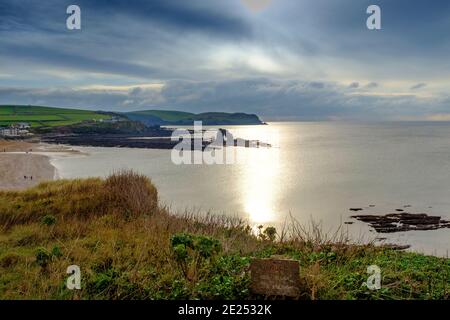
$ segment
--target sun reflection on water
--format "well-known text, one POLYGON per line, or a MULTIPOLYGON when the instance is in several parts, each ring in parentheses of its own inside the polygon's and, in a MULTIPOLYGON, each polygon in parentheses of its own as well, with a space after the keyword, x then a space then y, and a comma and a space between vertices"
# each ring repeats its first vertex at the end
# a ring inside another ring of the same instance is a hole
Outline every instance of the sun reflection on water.
POLYGON ((241 151, 246 153, 246 160, 243 167, 241 177, 241 183, 243 195, 243 201, 244 211, 249 219, 250 223, 263 224, 274 222, 278 220, 277 213, 277 204, 280 194, 281 187, 279 182, 280 166, 279 148, 260 148, 258 149, 246 149, 241 151))

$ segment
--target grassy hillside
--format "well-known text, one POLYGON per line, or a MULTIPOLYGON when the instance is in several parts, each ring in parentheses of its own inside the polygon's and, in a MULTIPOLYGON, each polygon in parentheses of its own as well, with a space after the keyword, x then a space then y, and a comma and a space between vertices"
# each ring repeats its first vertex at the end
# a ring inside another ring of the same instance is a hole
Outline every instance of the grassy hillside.
POLYGON ((173 111, 153 110, 146 110, 148 111, 143 111, 131 112, 127 114, 136 114, 146 116, 153 116, 158 118, 164 121, 178 121, 191 118, 195 116, 195 114, 193 113, 177 111, 173 111))
POLYGON ((148 125, 192 125, 194 121, 202 121, 204 125, 253 125, 262 124, 262 122, 255 114, 235 113, 212 112, 196 114, 186 112, 174 111, 150 110, 145 111, 139 111, 126 113, 126 116, 131 119, 136 121, 140 121, 148 125))
POLYGON ((343 239, 326 240, 315 228, 311 233, 295 225, 289 231, 290 238, 277 236, 273 228, 262 228, 256 236, 243 221, 221 217, 176 216, 158 203, 157 191, 147 178, 130 172, 121 172, 106 179, 66 180, 44 183, 29 190, 17 192, 0 192, 0 299, 256 299, 249 291, 249 265, 252 257, 269 257, 275 255, 298 260, 301 266, 302 299, 448 299, 450 286, 450 260, 374 247, 350 245, 343 239), (366 267, 375 264, 382 269, 382 290, 370 291, 363 284, 367 279, 366 267), (81 290, 70 291, 65 287, 67 266, 75 264, 80 266, 82 275, 81 290))
MULTIPOLYGON (((52 127, 67 126, 81 123, 84 121, 88 121, 104 119, 111 119, 110 114, 84 110, 56 108, 39 106, 28 106, 0 105, 0 126, 6 126, 20 122, 27 122, 33 127, 52 127)), ((242 113, 226 113, 214 112, 195 114, 186 112, 174 111, 149 110, 126 113, 123 114, 131 120, 140 122, 148 126, 163 125, 192 125, 194 121, 202 121, 204 125, 249 125, 262 124, 261 120, 255 115, 242 113)))
POLYGON ((110 115, 101 114, 91 111, 72 109, 53 108, 49 107, 35 106, 24 106, 2 105, 0 108, 0 126, 5 126, 20 122, 28 122, 33 127, 38 127, 45 126, 49 127, 70 125, 82 122, 83 121, 88 121, 104 119, 110 119, 110 115))

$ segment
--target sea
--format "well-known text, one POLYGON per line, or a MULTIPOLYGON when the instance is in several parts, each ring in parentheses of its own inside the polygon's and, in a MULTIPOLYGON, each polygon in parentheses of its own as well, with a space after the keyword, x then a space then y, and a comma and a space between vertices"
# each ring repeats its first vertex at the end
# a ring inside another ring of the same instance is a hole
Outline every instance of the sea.
MULTIPOLYGON (((411 245, 408 250, 438 256, 448 256, 450 245, 450 228, 428 231, 411 231, 378 235, 371 227, 350 217, 356 213, 349 208, 363 208, 357 214, 388 214, 400 209, 413 213, 426 213, 450 220, 450 123, 440 122, 398 122, 376 123, 320 122, 271 122, 266 125, 224 127, 236 137, 263 141, 272 146, 258 148, 228 147, 210 152, 207 158, 200 155, 195 164, 186 157, 180 162, 180 151, 147 149, 74 147, 82 152, 78 155, 55 155, 51 161, 57 169, 59 178, 103 177, 122 169, 130 169, 148 176, 158 188, 161 201, 177 214, 188 212, 203 214, 226 215, 243 219, 253 227, 261 226, 274 226, 280 231, 294 221, 308 228, 313 225, 320 228, 324 234, 345 233, 353 241, 358 243, 374 241, 381 244, 411 245)), ((213 130, 219 127, 204 127, 213 130)))

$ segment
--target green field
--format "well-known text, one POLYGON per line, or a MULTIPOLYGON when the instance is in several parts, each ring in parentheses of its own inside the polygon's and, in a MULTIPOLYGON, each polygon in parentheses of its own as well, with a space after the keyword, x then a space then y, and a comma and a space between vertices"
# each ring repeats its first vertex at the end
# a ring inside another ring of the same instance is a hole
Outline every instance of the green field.
POLYGON ((56 108, 36 106, 24 106, 4 105, 0 105, 0 126, 6 126, 20 122, 27 122, 33 127, 39 127, 46 126, 50 127, 71 125, 85 121, 88 121, 104 119, 108 119, 112 116, 85 110, 71 109, 56 108))

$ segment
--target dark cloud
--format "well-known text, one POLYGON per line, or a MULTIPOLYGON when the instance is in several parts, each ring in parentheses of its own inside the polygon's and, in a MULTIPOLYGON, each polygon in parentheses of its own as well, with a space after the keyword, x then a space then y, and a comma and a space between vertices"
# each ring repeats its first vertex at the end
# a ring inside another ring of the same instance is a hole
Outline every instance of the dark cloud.
POLYGON ((0 47, 0 55, 4 56, 24 59, 28 62, 32 61, 41 64, 41 66, 49 65, 54 66, 59 66, 73 69, 98 73, 125 75, 143 78, 149 78, 156 75, 160 78, 163 73, 166 77, 173 77, 174 73, 169 70, 163 70, 160 69, 119 60, 100 59, 92 55, 85 55, 74 53, 55 50, 37 45, 19 44, 21 45, 12 45, 5 47, 0 47))
POLYGON ((433 104, 437 110, 446 110, 445 100, 422 99, 413 95, 405 96, 390 96, 349 94, 346 86, 341 86, 331 83, 324 83, 318 90, 314 82, 308 82, 288 80, 282 81, 264 78, 203 82, 174 80, 169 82, 161 89, 142 87, 136 87, 129 90, 85 89, 30 89, 0 88, 0 105, 13 101, 23 104, 36 104, 67 107, 79 107, 93 109, 122 111, 143 110, 152 108, 199 112, 218 110, 228 112, 235 112, 244 111, 258 114, 267 119, 283 119, 287 118, 309 120, 332 119, 397 119, 407 116, 419 116, 424 115, 430 110, 424 110, 423 104, 433 104))
POLYGON ((67 6, 74 3, 69 0, 51 0, 43 2, 28 0, 1 0, 0 5, 0 79, 2 103, 32 103, 120 110, 130 108, 142 109, 152 107, 200 111, 214 110, 255 112, 272 117, 278 116, 311 119, 348 118, 388 118, 403 115, 413 115, 442 109, 444 104, 437 98, 424 102, 413 96, 369 95, 372 89, 389 91, 389 83, 409 83, 410 90, 430 91, 446 72, 450 72, 449 50, 450 46, 450 1, 434 1, 380 0, 376 2, 382 9, 382 31, 368 31, 365 25, 367 7, 373 1, 341 0, 273 1, 266 9, 256 13, 250 10, 239 0, 192 0, 188 1, 170 0, 120 0, 76 1, 82 10, 82 31, 68 31, 65 26, 67 6), (165 84, 160 91, 143 87, 133 87, 129 91, 77 89, 97 85, 122 85, 155 82, 165 84))
POLYGON ((414 85, 409 89, 413 90, 417 90, 425 87, 428 85, 425 83, 419 83, 415 85, 414 85))
POLYGON ((317 89, 323 89, 325 86, 325 84, 321 82, 312 82, 310 84, 309 82, 309 86, 312 88, 317 89))
MULTIPOLYGON (((75 3, 81 8, 83 23, 87 26, 97 25, 99 21, 107 25, 114 23, 117 16, 134 20, 140 20, 147 25, 158 24, 176 31, 195 31, 239 38, 251 35, 252 29, 245 19, 232 11, 220 1, 210 4, 200 0, 181 1, 177 0, 154 0, 150 1, 142 0, 98 0, 94 1, 84 0, 79 0, 75 3)), ((50 0, 38 3, 30 0, 3 0, 0 4, 0 30, 17 31, 17 27, 21 30, 28 30, 64 33, 66 14, 66 8, 75 2, 67 0, 50 0)), ((121 26, 126 29, 127 24, 121 26)))
POLYGON ((365 88, 372 89, 376 88, 380 85, 379 84, 375 82, 372 82, 368 83, 365 87, 365 88))
POLYGON ((189 30, 194 31, 235 38, 239 38, 250 37, 252 33, 252 28, 240 15, 231 11, 221 3, 216 1, 212 4, 197 0, 184 1, 174 0, 159 0, 155 1, 141 0, 122 1, 118 0, 104 0, 100 1, 95 1, 95 7, 99 9, 104 9, 106 13, 113 15, 119 12, 123 15, 128 15, 148 22, 159 23, 171 29, 184 33, 189 30))

